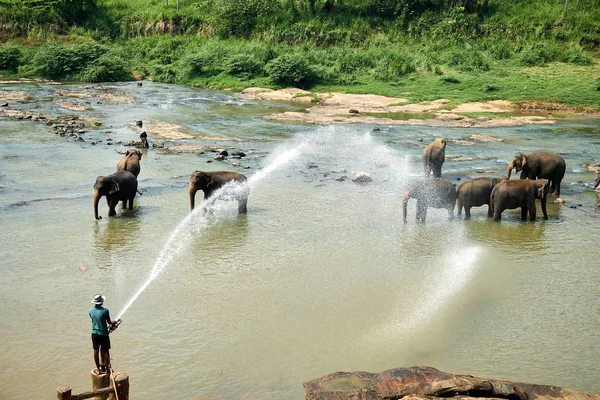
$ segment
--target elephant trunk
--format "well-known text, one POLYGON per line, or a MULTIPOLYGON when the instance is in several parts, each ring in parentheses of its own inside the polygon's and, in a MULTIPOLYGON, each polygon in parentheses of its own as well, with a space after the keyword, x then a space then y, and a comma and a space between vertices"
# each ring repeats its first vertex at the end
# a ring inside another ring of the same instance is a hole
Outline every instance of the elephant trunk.
POLYGON ((193 210, 195 206, 195 196, 197 191, 196 187, 192 184, 190 184, 189 193, 190 200, 190 204, 191 210, 193 210))
POLYGON ((409 198, 408 194, 405 194, 403 200, 403 222, 405 223, 408 221, 406 220, 407 214, 407 205, 409 198))
POLYGON ((102 196, 99 192, 98 189, 95 189, 94 192, 94 212, 95 218, 96 220, 100 220, 101 218, 98 214, 98 205, 99 201, 102 196))
POLYGON ((510 179, 511 173, 514 168, 514 160, 510 162, 507 170, 507 179, 510 179))

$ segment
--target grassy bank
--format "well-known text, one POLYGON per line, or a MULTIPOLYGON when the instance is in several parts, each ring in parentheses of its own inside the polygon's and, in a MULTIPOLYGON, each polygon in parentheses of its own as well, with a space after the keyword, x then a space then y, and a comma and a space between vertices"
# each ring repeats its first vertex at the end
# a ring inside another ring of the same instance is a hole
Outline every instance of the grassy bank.
POLYGON ((75 22, 48 14, 43 19, 33 12, 29 25, 23 15, 0 13, 4 28, 0 53, 0 75, 7 77, 35 77, 92 82, 144 79, 219 89, 239 90, 252 86, 276 88, 298 87, 316 91, 333 91, 380 94, 418 101, 446 98, 454 103, 496 99, 563 103, 570 106, 600 109, 600 73, 595 57, 600 41, 600 8, 596 1, 582 0, 564 12, 564 1, 437 1, 417 0, 325 1, 207 0, 196 3, 182 3, 178 11, 174 2, 135 0, 124 3, 113 0, 102 0, 83 8, 75 22))

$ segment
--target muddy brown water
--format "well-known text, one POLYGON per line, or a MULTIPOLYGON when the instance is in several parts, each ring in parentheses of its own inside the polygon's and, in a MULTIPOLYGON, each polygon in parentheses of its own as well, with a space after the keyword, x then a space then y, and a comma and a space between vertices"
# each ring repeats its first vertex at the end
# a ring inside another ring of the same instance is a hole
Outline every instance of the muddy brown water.
POLYGON ((293 105, 242 101, 229 94, 145 82, 141 88, 129 83, 111 86, 131 93, 137 102, 125 105, 89 98, 86 112, 60 110, 54 100, 57 90, 98 91, 98 87, 67 85, 0 85, 2 89, 28 91, 32 99, 27 103, 11 103, 11 107, 42 113, 91 116, 104 122, 101 129, 84 133, 85 143, 57 135, 47 124, 0 118, 0 341, 0 399, 53 398, 57 386, 69 384, 75 393, 87 391, 93 366, 88 311, 93 294, 104 293, 113 318, 147 279, 160 254, 173 255, 123 316, 123 323, 112 335, 112 367, 130 374, 132 398, 209 399, 303 399, 302 382, 336 371, 365 370, 375 372, 400 366, 427 365, 449 372, 567 387, 600 394, 599 212, 592 208, 598 201, 591 187, 595 177, 583 164, 600 159, 598 121, 574 120, 555 125, 477 130, 399 126, 320 126, 266 122, 259 117, 278 111, 295 110, 293 105), (443 175, 456 182, 472 177, 502 175, 514 151, 545 150, 562 154, 568 165, 562 188, 565 205, 548 205, 549 220, 521 223, 518 212, 506 212, 500 224, 486 219, 486 207, 472 209, 472 221, 447 221, 444 210, 429 210, 425 226, 414 223, 415 203, 409 203, 409 223, 401 224, 402 189, 409 178, 421 173, 419 138, 425 143, 440 135, 448 139, 447 155, 469 161, 446 161, 443 175), (101 222, 93 219, 92 188, 96 176, 112 173, 125 147, 105 144, 107 137, 128 142, 138 135, 126 126, 140 119, 180 124, 192 135, 226 140, 185 139, 170 144, 206 144, 242 150, 249 156, 241 160, 213 161, 214 154, 172 154, 153 148, 144 151, 135 210, 108 219, 106 202, 100 203, 101 222), (172 232, 189 213, 187 187, 189 174, 196 170, 238 170, 250 176, 270 171, 252 184, 248 214, 238 217, 235 206, 221 201, 212 217, 197 216, 176 241, 185 245, 165 247, 172 232), (357 185, 350 180, 356 171, 372 173, 372 183, 357 185), (468 140, 475 133, 503 139, 502 143, 468 140), (104 139, 94 147, 89 141, 104 139))

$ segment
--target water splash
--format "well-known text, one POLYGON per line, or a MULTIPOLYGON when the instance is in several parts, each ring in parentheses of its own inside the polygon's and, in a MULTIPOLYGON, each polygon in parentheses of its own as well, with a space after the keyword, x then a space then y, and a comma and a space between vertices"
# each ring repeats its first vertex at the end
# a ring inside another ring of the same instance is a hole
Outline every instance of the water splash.
POLYGON ((444 257, 444 262, 440 265, 441 272, 436 272, 435 277, 428 287, 423 299, 414 307, 410 313, 399 318, 395 315, 393 320, 380 329, 379 333, 388 338, 392 337, 396 340, 415 333, 424 329, 443 313, 445 309, 449 309, 454 301, 466 287, 475 275, 477 261, 482 253, 482 248, 477 246, 465 248, 444 257))
MULTIPOLYGON (((216 199, 223 198, 231 198, 236 196, 240 191, 245 190, 244 185, 235 182, 231 182, 214 192, 210 199, 206 200, 201 207, 197 207, 189 214, 184 219, 171 233, 168 239, 154 265, 148 278, 129 300, 118 314, 116 319, 120 319, 136 300, 172 261, 181 251, 187 247, 192 238, 197 238, 197 235, 190 234, 190 231, 205 231, 211 227, 215 222, 215 218, 210 218, 205 215, 206 207, 214 205, 216 199)), ((256 172, 253 176, 249 178, 247 184, 251 187, 259 182, 275 171, 293 160, 301 154, 304 149, 308 146, 308 142, 297 142, 294 147, 288 149, 283 151, 276 156, 272 158, 266 167, 256 172)))

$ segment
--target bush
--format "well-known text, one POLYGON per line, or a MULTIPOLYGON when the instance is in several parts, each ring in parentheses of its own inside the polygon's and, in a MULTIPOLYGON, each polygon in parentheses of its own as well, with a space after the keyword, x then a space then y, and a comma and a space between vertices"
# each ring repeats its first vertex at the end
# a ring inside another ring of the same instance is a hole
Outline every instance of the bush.
POLYGON ((262 64, 257 58, 254 54, 241 53, 233 55, 226 60, 225 65, 225 71, 231 75, 244 74, 255 75, 259 75, 262 68, 262 64))
POLYGON ((480 71, 489 71, 490 67, 489 64, 481 52, 475 50, 469 49, 464 50, 456 50, 452 51, 449 55, 448 64, 450 66, 456 66, 459 70, 468 72, 473 70, 480 71))
POLYGON ((596 78, 594 82, 595 87, 595 91, 600 91, 600 78, 596 78))
POLYGON ((316 71, 302 54, 298 53, 288 53, 271 60, 265 67, 266 71, 274 81, 296 85, 309 83, 317 79, 317 75, 316 71))
POLYGON ((52 45, 40 48, 33 57, 30 65, 21 70, 26 75, 30 75, 46 77, 51 79, 72 78, 79 72, 85 69, 94 62, 107 51, 106 47, 93 43, 81 44, 69 47, 65 47, 61 45, 52 45))
POLYGON ((448 77, 441 77, 440 80, 441 81, 444 83, 460 83, 460 80, 456 78, 451 76, 446 76, 448 77))
POLYGON ((108 54, 99 57, 95 62, 87 66, 85 70, 80 74, 80 78, 82 81, 93 82, 110 82, 131 80, 132 77, 124 60, 117 56, 108 54))
POLYGON ((0 70, 8 70, 13 72, 17 70, 19 66, 21 55, 20 50, 16 47, 8 46, 0 47, 0 70))

